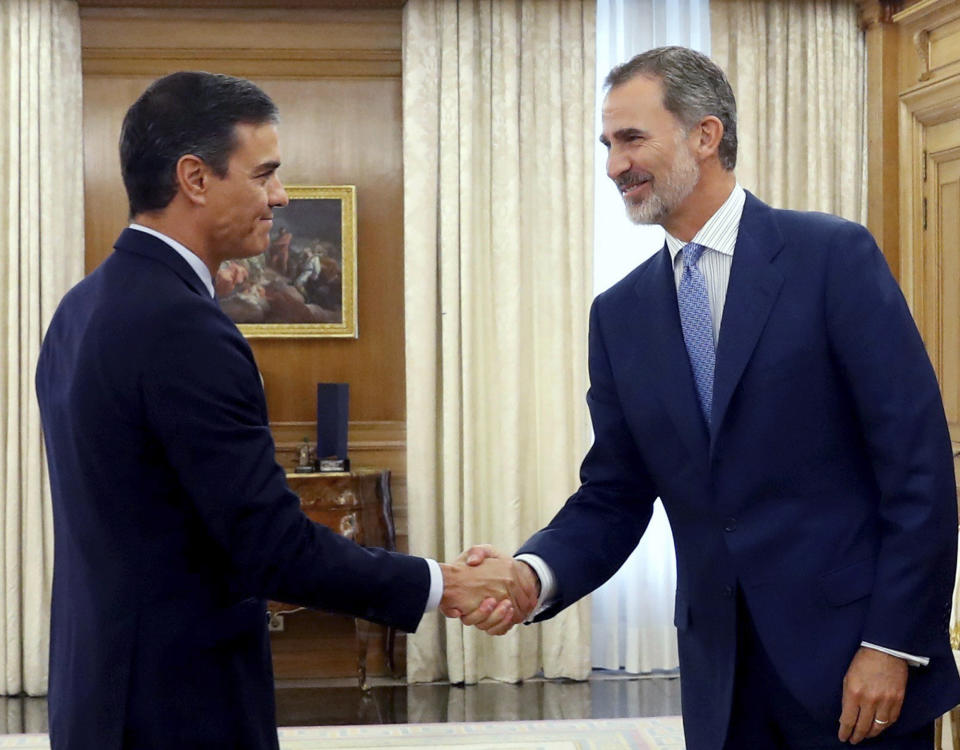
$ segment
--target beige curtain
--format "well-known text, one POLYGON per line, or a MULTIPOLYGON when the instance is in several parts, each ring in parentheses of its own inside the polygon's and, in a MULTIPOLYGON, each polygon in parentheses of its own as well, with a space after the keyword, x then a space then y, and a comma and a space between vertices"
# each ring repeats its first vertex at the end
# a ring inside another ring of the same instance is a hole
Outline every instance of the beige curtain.
POLYGON ((0 5, 0 238, 0 331, 3 337, 0 352, 0 533, 3 537, 0 558, 0 673, 2 694, 46 693, 50 589, 53 545, 53 530, 39 416, 33 382, 42 334, 62 294, 83 275, 83 255, 81 64, 79 11, 75 0, 4 0, 0 5))
MULTIPOLYGON (((509 553, 551 517, 578 483, 578 467, 589 441, 585 403, 587 314, 591 295, 595 10, 591 0, 408 0, 404 10, 403 75, 405 286, 409 525, 411 551, 449 561, 471 543, 488 542, 509 553)), ((589 607, 582 602, 546 624, 516 628, 506 637, 492 638, 437 615, 428 616, 408 642, 408 676, 413 682, 441 678, 472 683, 486 677, 514 681, 538 673, 583 679, 589 672, 589 607)))
POLYGON ((711 0, 712 56, 728 75, 738 102, 739 157, 736 171, 740 183, 766 201, 778 207, 831 212, 863 224, 866 220, 867 153, 865 107, 865 39, 859 27, 857 3, 853 0, 711 0))

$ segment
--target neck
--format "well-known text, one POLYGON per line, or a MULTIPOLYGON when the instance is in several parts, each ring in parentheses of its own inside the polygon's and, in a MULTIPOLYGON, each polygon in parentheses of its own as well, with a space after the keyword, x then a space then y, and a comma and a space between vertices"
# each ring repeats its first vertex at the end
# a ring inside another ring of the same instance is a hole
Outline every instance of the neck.
POLYGON ((669 234, 686 243, 692 240, 696 234, 726 201, 736 185, 736 179, 733 171, 705 167, 702 172, 700 179, 690 194, 662 225, 669 234))
POLYGON ((203 237, 195 223, 187 220, 177 215, 177 211, 169 207, 161 211, 140 213, 133 217, 133 222, 161 233, 180 243, 198 257, 210 271, 215 279, 219 264, 214 262, 209 256, 203 237))

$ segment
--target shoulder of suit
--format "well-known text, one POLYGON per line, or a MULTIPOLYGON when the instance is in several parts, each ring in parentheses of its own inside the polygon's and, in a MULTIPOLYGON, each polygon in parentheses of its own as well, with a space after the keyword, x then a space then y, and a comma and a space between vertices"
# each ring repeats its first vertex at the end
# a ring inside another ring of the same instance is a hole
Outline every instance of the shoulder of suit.
POLYGON ((130 253, 114 252, 84 280, 97 289, 95 306, 114 329, 134 328, 147 332, 152 336, 160 336, 167 332, 181 334, 185 331, 226 328, 236 330, 209 297, 199 293, 168 265, 146 256, 130 253))
POLYGON ((859 257, 864 258, 870 255, 879 255, 880 251, 875 239, 866 227, 858 223, 839 216, 822 212, 803 211, 765 207, 783 243, 784 252, 778 257, 794 259, 804 264, 830 264, 837 258, 859 257))
POLYGON ((805 211, 775 208, 762 204, 785 233, 785 237, 792 237, 801 242, 809 239, 809 232, 833 233, 845 227, 853 231, 859 230, 867 231, 865 227, 858 223, 834 214, 816 211, 805 211))

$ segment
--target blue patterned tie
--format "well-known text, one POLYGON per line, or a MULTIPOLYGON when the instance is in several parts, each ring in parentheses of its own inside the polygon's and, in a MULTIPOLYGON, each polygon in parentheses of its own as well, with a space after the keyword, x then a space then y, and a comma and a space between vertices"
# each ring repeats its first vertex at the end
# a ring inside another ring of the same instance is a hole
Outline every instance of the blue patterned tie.
POLYGON ((708 425, 711 419, 712 398, 715 361, 715 350, 711 312, 705 279, 697 264, 707 247, 693 243, 689 243, 682 248, 683 270, 677 293, 679 310, 684 340, 692 369, 703 413, 708 425))

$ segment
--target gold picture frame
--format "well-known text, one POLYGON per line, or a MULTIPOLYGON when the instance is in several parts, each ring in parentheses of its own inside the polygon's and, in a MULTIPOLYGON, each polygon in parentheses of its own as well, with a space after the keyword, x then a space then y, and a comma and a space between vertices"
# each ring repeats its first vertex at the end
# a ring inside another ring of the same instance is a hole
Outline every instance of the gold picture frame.
POLYGON ((217 296, 223 310, 247 338, 354 338, 358 337, 357 308, 356 186, 287 186, 286 191, 290 200, 287 206, 275 209, 268 251, 252 258, 228 261, 221 265, 215 280, 217 296))

